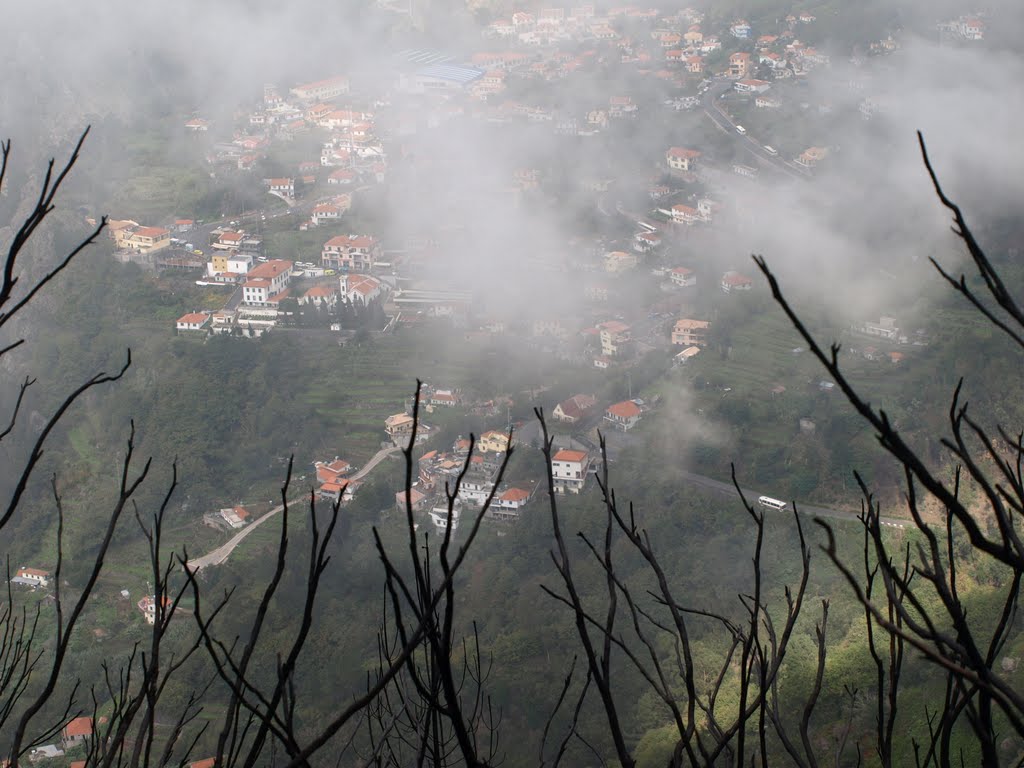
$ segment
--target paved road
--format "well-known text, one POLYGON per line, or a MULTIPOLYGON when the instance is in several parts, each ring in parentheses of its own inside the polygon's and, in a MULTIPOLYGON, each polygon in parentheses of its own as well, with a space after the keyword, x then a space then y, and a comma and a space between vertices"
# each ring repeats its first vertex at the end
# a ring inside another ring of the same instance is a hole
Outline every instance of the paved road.
MULTIPOLYGON (((219 565, 226 561, 235 548, 254 530, 267 520, 283 510, 283 505, 279 505, 255 520, 235 535, 227 542, 204 556, 188 561, 188 567, 193 570, 198 570, 205 567, 219 565)), ((399 451, 399 447, 388 447, 380 450, 355 474, 347 480, 352 481, 360 480, 376 467, 381 461, 399 451)))
POLYGON ((768 153, 760 142, 749 135, 741 135, 736 132, 736 124, 720 105, 720 97, 730 91, 733 86, 733 81, 720 79, 715 81, 702 98, 702 105, 705 116, 709 119, 722 131, 729 134, 744 149, 766 165, 793 178, 808 179, 808 174, 797 166, 768 153))
MULTIPOLYGON (((676 472, 686 481, 705 488, 738 498, 736 490, 732 483, 722 482, 706 476, 700 475, 682 470, 676 472)), ((820 517, 852 521, 858 521, 858 513, 832 509, 803 504, 798 502, 796 507, 800 513, 808 517, 820 517)), ((883 526, 901 529, 913 524, 904 519, 883 517, 879 519, 883 526)), ((758 496, 770 494, 760 491, 744 488, 743 493, 749 503, 755 504, 758 496)))
POLYGON ((204 556, 188 561, 187 565, 190 570, 197 570, 207 567, 222 564, 234 550, 249 534, 263 523, 278 513, 283 509, 283 505, 279 505, 251 523, 234 536, 227 542, 204 556))

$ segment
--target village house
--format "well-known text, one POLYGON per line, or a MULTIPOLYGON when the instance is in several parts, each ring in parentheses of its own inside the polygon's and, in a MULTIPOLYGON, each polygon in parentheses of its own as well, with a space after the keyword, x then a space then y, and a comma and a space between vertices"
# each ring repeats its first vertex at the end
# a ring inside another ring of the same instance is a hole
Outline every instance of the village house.
POLYGON ((631 339, 631 329, 629 325, 616 320, 602 322, 596 326, 599 332, 602 355, 609 357, 622 356, 628 351, 631 339))
POLYGON ((341 478, 353 470, 352 464, 336 456, 333 461, 329 462, 315 461, 314 466, 318 483, 323 483, 332 482, 336 483, 341 482, 341 478))
POLYGON ((777 109, 781 107, 781 101, 776 98, 764 96, 758 96, 755 100, 755 107, 765 109, 777 109))
POLYGON ((722 46, 720 39, 717 36, 709 35, 704 37, 704 38, 700 45, 700 50, 702 54, 708 54, 720 50, 722 46))
POLYGON ((427 401, 428 405, 435 407, 455 407, 458 403, 458 398, 455 392, 449 389, 433 389, 428 396, 427 401))
POLYGON ((341 295, 349 304, 367 305, 372 301, 382 296, 389 287, 378 279, 368 275, 358 274, 343 274, 339 279, 341 295))
POLYGON ((685 64, 687 72, 694 74, 701 74, 704 72, 705 64, 704 59, 698 55, 690 55, 685 58, 685 64))
POLYGON ((739 93, 762 93, 770 89, 771 85, 769 82, 757 79, 744 79, 734 82, 734 89, 739 93))
POLYGON ((809 169, 814 167, 824 159, 828 153, 828 149, 820 147, 810 147, 793 160, 798 164, 809 169))
POLYGON ((670 213, 673 223, 691 225, 702 220, 699 210, 691 206, 683 204, 677 204, 672 206, 670 213))
POLYGON ((340 168, 328 174, 327 181, 328 184, 333 186, 340 185, 346 186, 355 183, 358 179, 358 174, 353 170, 345 168, 340 168))
POLYGON ((697 160, 701 155, 700 151, 694 149, 677 147, 671 147, 666 153, 666 162, 670 171, 681 172, 693 172, 696 168, 697 160))
POLYGON ((889 340, 897 340, 899 336, 899 329, 896 325, 896 318, 888 316, 882 316, 878 322, 868 321, 855 326, 855 329, 865 334, 875 336, 889 340))
POLYGON ((635 234, 632 247, 634 251, 641 253, 646 253, 652 251, 662 244, 662 236, 654 232, 643 231, 635 234))
POLYGON ((514 520, 518 518, 520 509, 528 503, 532 496, 531 490, 516 487, 512 487, 498 492, 494 497, 487 513, 488 517, 500 520, 514 520))
POLYGON ((696 275, 693 270, 685 267, 675 267, 669 271, 669 277, 672 284, 682 287, 691 287, 696 285, 696 275))
POLYGON ((728 293, 740 291, 748 291, 752 289, 753 282, 750 278, 735 271, 729 271, 723 274, 721 281, 721 288, 723 292, 728 293))
POLYGON ((687 347, 691 346, 704 347, 707 343, 707 334, 710 323, 706 321, 687 318, 681 318, 674 324, 671 339, 673 345, 687 347))
POLYGON ((510 445, 510 437, 509 433, 495 430, 491 430, 481 434, 477 441, 477 449, 483 453, 502 453, 508 450, 514 443, 514 437, 510 445))
POLYGON ((552 457, 551 464, 554 488, 556 492, 579 494, 585 485, 590 464, 590 457, 586 451, 561 449, 552 457))
POLYGON ((186 129, 192 132, 207 132, 209 128, 209 122, 200 118, 194 118, 189 120, 184 124, 186 129))
POLYGON ((638 263, 637 255, 622 251, 614 251, 607 254, 604 259, 604 268, 606 272, 617 273, 627 271, 636 267, 638 263))
POLYGON ((293 263, 287 260, 275 259, 261 264, 250 271, 243 286, 243 303, 248 306, 265 306, 276 303, 287 295, 286 292, 290 283, 293 263))
POLYGON ((210 321, 210 313, 200 312, 202 313, 189 313, 177 319, 176 324, 176 330, 178 333, 189 332, 200 332, 205 333, 206 327, 210 321))
POLYGON ((729 56, 729 77, 736 79, 740 79, 749 77, 751 68, 751 55, 746 52, 735 52, 729 56))
POLYGON ((220 231, 214 230, 210 236, 216 235, 216 239, 211 244, 212 248, 218 250, 239 250, 246 235, 243 232, 231 230, 224 230, 220 231))
MULTIPOLYGON (((138 601, 137 606, 144 616, 149 625, 154 625, 157 617, 157 602, 155 596, 151 595, 147 595, 138 601)), ((169 596, 165 594, 162 599, 163 604, 163 608, 165 612, 171 608, 172 602, 169 596)))
POLYGON ((61 741, 64 748, 66 750, 85 745, 86 741, 93 735, 93 720, 89 717, 76 717, 66 724, 61 732, 61 741))
POLYGON ((129 226, 120 230, 120 238, 115 233, 115 242, 119 248, 140 252, 146 254, 166 248, 170 246, 170 230, 160 227, 149 227, 129 226))
POLYGON ((624 432, 628 431, 634 427, 639 421, 642 413, 640 408, 633 400, 626 400, 609 406, 605 411, 604 420, 609 422, 617 429, 624 432))
POLYGON ((349 88, 348 78, 344 76, 335 76, 327 79, 297 85, 290 89, 290 93, 302 101, 322 101, 332 99, 348 92, 349 88))
POLYGON ((414 487, 409 489, 408 495, 404 490, 396 493, 395 496, 396 507, 401 511, 405 511, 407 506, 407 500, 414 512, 422 511, 429 505, 430 497, 414 487))
POLYGON ((399 439, 412 433, 414 419, 406 413, 400 413, 388 417, 385 421, 385 431, 396 443, 403 442, 399 439))
POLYGON ((592 412, 597 403, 597 398, 591 395, 578 394, 556 405, 551 416, 558 422, 572 424, 578 423, 592 412))
POLYGON ((346 504, 351 502, 355 497, 356 492, 360 484, 359 481, 346 481, 342 480, 337 482, 326 482, 321 484, 318 490, 318 496, 323 499, 333 502, 346 504))
POLYGON ((271 178, 266 181, 270 193, 286 198, 290 200, 294 198, 295 193, 294 184, 294 179, 288 178, 271 178))
POLYGON ((319 308, 331 309, 337 305, 339 298, 339 290, 334 284, 322 284, 313 286, 306 291, 302 296, 298 298, 298 304, 305 306, 313 306, 319 308))
POLYGON ((324 245, 322 253, 322 262, 324 266, 346 271, 352 271, 373 270, 374 262, 380 260, 383 250, 378 240, 372 236, 362 235, 342 235, 330 239, 324 245))
POLYGON ((48 571, 23 566, 16 571, 15 575, 11 580, 12 583, 20 584, 34 587, 39 586, 46 587, 49 583, 50 575, 48 571))
POLYGON ((228 508, 223 508, 219 510, 219 515, 231 528, 235 529, 242 528, 248 521, 249 513, 242 505, 238 505, 228 508))
POLYGON ((314 206, 311 211, 310 222, 314 227, 326 223, 339 220, 351 207, 351 195, 347 194, 337 195, 325 202, 322 202, 314 206))
POLYGON ((701 352, 700 347, 695 346, 691 346, 686 348, 674 355, 673 362, 673 366, 680 366, 684 364, 701 352))

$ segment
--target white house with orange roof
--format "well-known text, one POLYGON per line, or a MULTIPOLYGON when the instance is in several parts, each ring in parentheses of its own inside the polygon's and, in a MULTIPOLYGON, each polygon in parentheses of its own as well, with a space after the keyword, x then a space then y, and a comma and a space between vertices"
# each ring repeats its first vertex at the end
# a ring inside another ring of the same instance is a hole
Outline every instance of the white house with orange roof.
POLYGON ((290 282, 293 263, 287 260, 275 259, 259 265, 248 273, 246 281, 243 285, 243 303, 249 306, 267 306, 277 302, 288 287, 290 282))
POLYGON ((672 284, 682 287, 691 287, 696 285, 696 273, 690 268, 680 266, 672 268, 669 272, 669 277, 672 284))
POLYGON ((638 405, 632 400, 626 400, 614 404, 608 407, 605 412, 604 420, 609 422, 618 430, 625 432, 633 428, 640 420, 642 411, 638 405))
POLYGON ((552 455, 551 466, 554 488, 556 492, 579 494, 585 485, 590 465, 590 458, 588 452, 580 450, 562 449, 552 455))
POLYGON ((310 305, 320 308, 332 308, 338 303, 339 297, 339 290, 334 284, 322 284, 313 286, 306 291, 298 300, 299 305, 310 305))
POLYGON ((666 162, 671 172, 672 171, 691 172, 695 170, 698 158, 701 156, 701 152, 695 149, 678 147, 671 147, 666 153, 666 162))
POLYGON ((752 78, 740 79, 734 83, 734 89, 739 93, 763 93, 771 88, 771 84, 767 81, 752 78))
POLYGON ((270 193, 290 199, 294 198, 295 192, 294 179, 290 178, 271 178, 266 181, 270 193))
POLYGON ((93 721, 91 717, 82 716, 74 718, 65 725, 61 732, 61 741, 65 749, 68 749, 83 745, 93 735, 93 721))
POLYGON ((16 583, 31 586, 41 586, 45 587, 49 584, 50 574, 48 571, 23 566, 16 571, 15 576, 11 579, 12 583, 16 583))
MULTIPOLYGON (((156 623, 157 603, 155 595, 147 595, 138 601, 137 605, 138 609, 142 612, 148 624, 152 625, 156 623)), ((162 600, 164 610, 168 611, 171 607, 172 602, 170 596, 164 595, 162 600)))
POLYGON ((185 332, 205 332, 206 328, 210 321, 210 313, 200 312, 202 313, 189 313, 177 319, 176 324, 176 331, 180 333, 185 332))
POLYGON ((675 204, 667 213, 671 216, 674 223, 691 225, 701 220, 702 218, 698 209, 688 205, 682 204, 675 204))
POLYGON ((351 195, 344 194, 335 196, 328 201, 316 204, 311 210, 310 223, 315 226, 333 221, 340 220, 351 207, 351 195))
POLYGON ((134 228, 128 227, 121 238, 116 241, 119 247, 144 253, 150 253, 170 246, 170 230, 162 227, 140 227, 134 228))
POLYGON ((675 323, 671 336, 672 345, 688 347, 692 346, 703 347, 707 345, 707 333, 710 325, 708 321, 685 318, 681 318, 675 323))
POLYGON ((383 295, 388 287, 381 281, 369 275, 357 274, 343 274, 339 279, 341 296, 350 304, 367 304, 383 295))
POLYGON ((211 248, 219 250, 238 250, 241 246, 241 244, 245 237, 245 233, 232 230, 225 230, 220 233, 216 241, 211 244, 211 248))
POLYGON ((532 489, 517 487, 511 487, 496 493, 487 512, 488 517, 499 520, 514 520, 519 518, 519 510, 527 504, 532 497, 532 489))
POLYGON ((748 277, 736 271, 729 271, 722 275, 721 286, 723 292, 728 293, 740 291, 748 291, 752 289, 753 281, 748 277))
POLYGON ((336 456, 332 462, 314 462, 318 482, 340 482, 340 478, 352 471, 355 468, 348 462, 336 456))
POLYGON ((382 249, 378 240, 374 237, 366 235, 342 235, 330 239, 324 245, 322 252, 322 262, 324 266, 351 272, 373 269, 374 263, 382 257, 382 249))
POLYGON ((244 527, 248 521, 249 513, 242 505, 237 505, 227 508, 223 508, 219 510, 220 517, 232 528, 236 529, 244 527))
POLYGON ((290 93, 302 101, 319 101, 331 99, 348 92, 349 88, 348 78, 344 76, 335 76, 322 80, 300 84, 290 89, 290 93))

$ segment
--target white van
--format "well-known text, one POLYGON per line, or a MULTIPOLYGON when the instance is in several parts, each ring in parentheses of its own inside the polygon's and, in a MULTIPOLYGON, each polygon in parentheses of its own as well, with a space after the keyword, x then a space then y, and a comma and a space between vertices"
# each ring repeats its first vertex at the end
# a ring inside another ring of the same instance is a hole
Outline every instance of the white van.
POLYGON ((741 135, 746 135, 746 129, 741 125, 737 125, 736 128, 736 132, 740 134, 741 135))
POLYGON ((763 148, 766 153, 772 156, 778 156, 778 150, 768 145, 764 145, 763 148))

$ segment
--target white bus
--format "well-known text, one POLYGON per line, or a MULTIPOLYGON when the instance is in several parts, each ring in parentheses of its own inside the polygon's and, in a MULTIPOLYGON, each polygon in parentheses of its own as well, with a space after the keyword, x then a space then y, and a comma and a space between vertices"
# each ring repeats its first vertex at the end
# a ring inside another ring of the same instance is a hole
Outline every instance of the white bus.
POLYGON ((788 506, 787 502, 776 499, 766 496, 760 496, 758 499, 758 504, 777 510, 785 510, 788 506))

